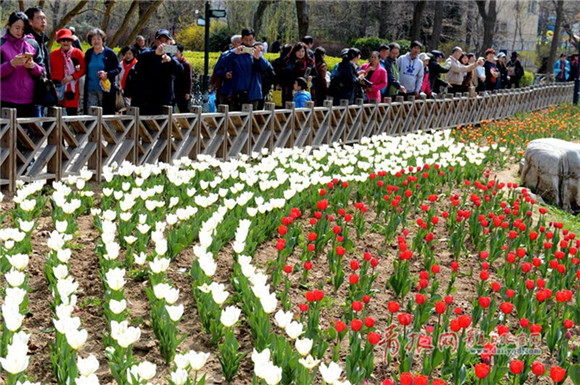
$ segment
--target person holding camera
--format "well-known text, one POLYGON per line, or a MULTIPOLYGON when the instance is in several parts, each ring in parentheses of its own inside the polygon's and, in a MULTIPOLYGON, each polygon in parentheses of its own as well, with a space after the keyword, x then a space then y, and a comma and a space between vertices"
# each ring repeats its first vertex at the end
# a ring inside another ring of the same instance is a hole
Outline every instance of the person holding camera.
POLYGON ((424 72, 424 63, 419 59, 419 55, 423 46, 419 41, 413 41, 410 46, 410 51, 398 59, 397 63, 399 68, 399 81, 405 90, 405 91, 400 90, 400 94, 406 96, 415 96, 415 98, 419 98, 419 96, 423 82, 424 72))
POLYGON ((62 100, 58 101, 58 105, 65 108, 67 115, 77 115, 79 104, 79 88, 80 84, 79 80, 85 73, 85 60, 83 52, 80 49, 73 47, 74 38, 72 32, 68 29, 62 29, 56 32, 56 41, 62 48, 51 52, 50 57, 50 66, 52 69, 52 79, 55 85, 64 85, 62 100))
POLYGON ((363 84, 365 90, 368 103, 373 99, 377 99, 381 103, 381 92, 387 85, 387 72, 380 64, 379 52, 373 51, 368 62, 362 66, 363 84))
POLYGON ((152 50, 146 51, 139 54, 137 63, 134 68, 135 90, 131 101, 131 105, 140 109, 140 114, 145 115, 159 115, 163 113, 163 105, 169 106, 173 105, 174 96, 173 77, 178 75, 184 68, 174 55, 178 50, 176 45, 172 45, 172 40, 170 32, 165 29, 161 29, 156 32, 155 40, 155 44, 152 50))
POLYGON ((242 45, 231 50, 229 54, 223 57, 223 64, 218 68, 216 68, 216 76, 222 76, 232 81, 232 97, 231 108, 235 111, 240 111, 243 104, 252 104, 254 109, 257 109, 260 101, 263 97, 262 90, 262 73, 267 70, 270 66, 269 62, 262 57, 262 52, 260 46, 255 46, 255 32, 251 29, 244 29, 242 32, 242 45))

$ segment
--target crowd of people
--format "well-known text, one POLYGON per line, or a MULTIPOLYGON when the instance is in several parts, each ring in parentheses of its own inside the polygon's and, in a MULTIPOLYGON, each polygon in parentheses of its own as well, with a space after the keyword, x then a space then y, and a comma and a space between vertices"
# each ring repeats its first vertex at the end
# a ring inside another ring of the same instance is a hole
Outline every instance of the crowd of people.
MULTIPOLYGON (((271 100, 281 107, 292 100, 298 108, 310 101, 319 106, 329 99, 337 106, 343 100, 353 103, 359 98, 370 101, 399 96, 434 97, 440 93, 492 92, 504 88, 519 87, 524 71, 517 52, 512 52, 509 61, 505 52, 487 49, 483 58, 463 51, 461 47, 453 48, 448 59, 440 50, 425 51, 421 42, 413 41, 408 52, 400 56, 401 47, 396 43, 384 44, 371 54, 367 63, 360 65, 361 51, 356 48, 345 48, 340 52, 341 61, 331 69, 325 61, 326 51, 323 47, 314 47, 314 39, 309 35, 292 45, 283 43, 280 36, 269 47, 266 39, 257 42, 253 29, 243 29, 241 34, 232 36, 229 48, 221 54, 213 70, 210 85, 216 96, 217 104, 228 104, 232 110, 240 110, 243 104, 252 104, 254 109, 262 109, 267 100, 271 100), (280 56, 271 62, 263 57, 268 50, 280 56)), ((52 79, 59 104, 69 116, 88 112, 94 106, 102 107, 104 115, 118 113, 130 106, 138 107, 142 115, 163 114, 163 106, 173 106, 178 112, 187 112, 191 103, 192 68, 183 55, 184 47, 174 41, 168 29, 156 31, 154 43, 148 48, 144 36, 137 36, 134 45, 123 47, 118 55, 106 45, 107 35, 98 28, 88 32, 87 41, 91 46, 85 53, 73 28, 65 28, 56 32, 57 49, 50 52, 47 47, 48 38, 44 32, 48 21, 42 9, 34 7, 22 12, 15 12, 10 15, 0 48, 1 58, 2 106, 16 108, 19 117, 42 117, 45 110, 38 100, 38 84, 45 78, 52 79)), ((569 61, 563 54, 554 67, 555 80, 566 81, 578 75, 578 56, 569 61)))
POLYGON ((90 48, 84 52, 73 28, 67 28, 56 31, 56 42, 60 47, 49 53, 47 45, 49 39, 44 32, 48 21, 42 9, 34 7, 22 12, 14 12, 10 15, 0 47, 1 62, 0 66, 2 91, 1 98, 2 107, 16 108, 18 117, 42 117, 46 111, 39 90, 44 88, 44 79, 50 79, 54 85, 55 103, 64 108, 66 115, 76 115, 80 112, 89 113, 91 107, 102 107, 104 114, 116 114, 130 106, 139 107, 141 115, 162 114, 164 105, 176 105, 181 112, 188 111, 192 85, 192 68, 183 55, 184 47, 173 40, 169 31, 165 29, 157 30, 152 48, 146 48, 144 36, 138 36, 133 46, 122 47, 120 57, 110 48, 106 46, 107 36, 102 30, 95 28, 88 33, 87 38, 90 48), (80 107, 81 94, 83 102, 80 107))
POLYGON ((250 103, 259 108, 271 92, 280 95, 274 99, 281 107, 288 101, 294 101, 297 107, 304 106, 306 101, 312 101, 317 105, 322 105, 326 99, 331 99, 336 106, 343 99, 353 104, 358 97, 368 101, 398 96, 433 97, 442 92, 461 93, 491 92, 504 88, 519 87, 524 71, 517 52, 512 52, 509 62, 504 51, 497 54, 494 49, 487 49, 484 57, 477 58, 473 53, 464 52, 460 47, 454 47, 447 60, 441 51, 422 52, 425 47, 418 41, 411 42, 409 52, 399 57, 401 48, 397 43, 381 45, 377 51, 371 53, 368 63, 360 66, 361 52, 358 48, 344 48, 341 53, 341 62, 330 70, 325 61, 326 50, 322 47, 313 48, 313 37, 307 36, 293 45, 281 44, 280 38, 272 45, 271 52, 279 52, 280 56, 270 64, 261 55, 263 43, 254 41, 255 32, 246 28, 241 34, 232 37, 230 49, 222 53, 215 67, 211 82, 212 87, 216 91, 218 103, 229 104, 232 109, 239 109, 242 103, 250 103), (241 68, 235 64, 244 59, 246 66, 241 68))

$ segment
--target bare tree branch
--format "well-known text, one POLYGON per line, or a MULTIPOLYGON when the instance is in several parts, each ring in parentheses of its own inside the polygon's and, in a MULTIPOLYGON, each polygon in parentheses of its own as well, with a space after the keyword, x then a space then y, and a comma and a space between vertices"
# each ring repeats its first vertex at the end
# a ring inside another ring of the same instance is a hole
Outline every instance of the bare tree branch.
POLYGON ((70 21, 74 17, 79 14, 88 2, 88 0, 80 0, 73 9, 70 10, 61 20, 53 30, 50 35, 50 38, 48 44, 48 49, 50 50, 55 39, 56 31, 57 31, 65 27, 70 21))
POLYGON ((106 7, 102 23, 100 28, 104 31, 106 31, 108 26, 112 9, 115 4, 115 0, 106 0, 105 3, 106 7))
POLYGON ((128 27, 132 18, 133 14, 137 11, 138 7, 138 0, 133 0, 128 11, 127 12, 120 27, 119 27, 111 40, 110 39, 109 45, 113 47, 117 45, 121 37, 128 27))
POLYGON ((126 40, 124 45, 129 45, 134 41, 136 37, 142 30, 148 21, 163 2, 163 0, 155 0, 150 6, 140 19, 133 29, 129 36, 126 40))

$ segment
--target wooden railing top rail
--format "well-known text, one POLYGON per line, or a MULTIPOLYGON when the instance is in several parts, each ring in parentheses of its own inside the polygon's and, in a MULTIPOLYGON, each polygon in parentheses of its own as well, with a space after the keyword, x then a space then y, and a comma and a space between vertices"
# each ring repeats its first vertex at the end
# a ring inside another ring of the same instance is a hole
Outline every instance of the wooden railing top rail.
POLYGON ((241 111, 230 111, 227 105, 218 105, 218 112, 202 113, 201 107, 193 107, 189 113, 174 113, 170 107, 165 107, 165 115, 140 115, 138 109, 131 107, 126 115, 102 115, 102 108, 92 108, 89 115, 63 116, 61 108, 49 108, 49 116, 42 118, 17 118, 15 109, 3 109, 0 118, 0 188, 14 189, 16 180, 59 179, 79 173, 84 167, 93 171, 96 179, 100 180, 103 167, 126 161, 138 164, 173 161, 182 157, 196 158, 199 154, 210 155, 223 159, 277 147, 318 146, 334 142, 355 143, 363 137, 382 134, 401 135, 422 130, 434 130, 479 123, 480 121, 504 118, 521 112, 539 109, 571 100, 573 91, 572 83, 560 83, 500 91, 493 94, 463 95, 440 95, 437 99, 385 98, 385 102, 364 103, 360 99, 350 106, 345 100, 338 106, 333 106, 331 100, 316 108, 310 101, 305 108, 297 108, 290 102, 282 109, 276 109, 273 103, 266 103, 264 110, 254 111, 251 105, 244 105, 241 111))

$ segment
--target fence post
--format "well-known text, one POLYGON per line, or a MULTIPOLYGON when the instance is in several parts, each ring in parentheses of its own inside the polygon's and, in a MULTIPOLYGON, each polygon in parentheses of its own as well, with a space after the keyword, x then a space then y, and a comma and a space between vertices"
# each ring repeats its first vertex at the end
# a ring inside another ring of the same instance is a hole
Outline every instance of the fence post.
POLYGON ((90 114, 96 116, 96 127, 91 133, 88 141, 96 143, 96 148, 94 153, 90 157, 88 161, 89 169, 95 170, 95 174, 92 179, 101 182, 103 164, 102 159, 103 150, 102 149, 103 145, 102 128, 102 107, 91 107, 89 111, 90 114))
POLYGON ((284 147, 288 147, 290 148, 294 147, 294 144, 296 132, 295 123, 296 125, 296 120, 295 103, 290 101, 285 103, 285 109, 290 109, 292 112, 290 116, 290 121, 287 127, 290 129, 290 135, 284 147))
MULTIPOLYGON (((227 144, 228 136, 229 114, 229 105, 218 105, 218 112, 224 114, 224 120, 221 128, 222 142, 216 150, 215 154, 210 154, 216 157, 220 156, 222 160, 227 161, 227 150, 228 152, 227 144), (221 155, 220 153, 221 150, 221 155)), ((216 136, 220 136, 220 131, 216 132, 216 136)))
POLYGON ((201 152, 201 142, 203 139, 201 134, 202 116, 202 106, 192 106, 190 109, 192 113, 197 115, 195 130, 194 128, 193 133, 195 135, 196 141, 194 147, 194 155, 195 155, 194 159, 198 159, 197 158, 201 152))
POLYGON ((270 131, 269 132, 267 143, 265 143, 269 154, 273 150, 275 142, 274 139, 274 135, 276 115, 275 103, 267 102, 265 105, 265 109, 270 111, 271 116, 267 126, 263 128, 270 131))
POLYGON ((128 114, 132 116, 133 120, 132 128, 127 135, 128 139, 133 139, 133 150, 131 154, 132 163, 137 166, 141 163, 138 156, 140 143, 139 138, 140 113, 140 112, 138 107, 129 107, 128 114))
MULTIPOLYGON (((252 131, 253 117, 253 113, 254 113, 252 104, 243 104, 242 107, 242 112, 248 113, 248 118, 245 129, 247 132, 247 137, 244 145, 240 149, 239 153, 244 153, 251 156, 251 147, 252 149, 251 142, 252 131)), ((239 134, 244 135, 244 128, 239 134)))
POLYGON ((164 150, 161 154, 161 158, 163 162, 167 163, 172 164, 173 142, 172 143, 173 133, 173 106, 164 106, 162 107, 164 114, 168 115, 167 116, 167 123, 164 128, 160 134, 160 139, 165 141, 166 145, 164 150))
POLYGON ((63 149, 62 124, 62 108, 58 107, 50 107, 48 110, 48 116, 52 116, 55 117, 55 125, 53 131, 49 135, 47 139, 47 145, 54 145, 56 148, 56 152, 47 163, 47 174, 55 174, 55 180, 60 182, 62 175, 62 153, 63 149))
POLYGON ((2 117, 8 120, 9 127, 7 132, 1 139, 0 148, 8 148, 8 155, 6 159, 2 164, 0 170, 0 174, 4 176, 8 181, 8 191, 15 191, 16 183, 16 145, 17 139, 16 134, 16 109, 10 108, 2 108, 2 117))

